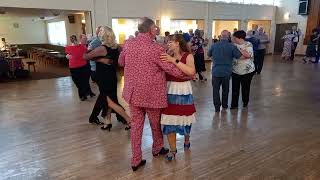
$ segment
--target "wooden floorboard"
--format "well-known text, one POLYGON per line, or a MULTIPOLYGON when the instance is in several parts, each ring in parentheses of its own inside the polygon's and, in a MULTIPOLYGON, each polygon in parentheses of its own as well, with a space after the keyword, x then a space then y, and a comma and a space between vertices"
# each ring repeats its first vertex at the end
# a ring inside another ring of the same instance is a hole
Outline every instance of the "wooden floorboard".
MULTIPOLYGON (((145 167, 136 172, 132 172, 130 166, 131 149, 130 142, 130 134, 113 118, 114 127, 111 132, 104 132, 98 127, 88 123, 88 118, 96 98, 81 103, 77 96, 77 91, 70 77, 51 79, 0 83, 0 180, 15 179, 22 180, 37 179, 68 179, 72 180, 111 179, 133 180, 148 179, 179 179, 250 180, 320 180, 320 65, 282 62, 278 56, 268 56, 265 65, 262 75, 254 77, 251 90, 251 101, 248 108, 223 112, 215 115, 212 100, 211 77, 207 83, 194 82, 193 87, 197 112, 197 122, 192 126, 191 151, 183 152, 183 137, 178 136, 178 153, 175 161, 171 163, 166 162, 163 157, 154 158, 151 153, 152 139, 150 127, 146 119, 143 140, 143 157, 148 160, 145 167)), ((119 97, 123 86, 123 77, 119 83, 119 97)), ((127 104, 120 98, 120 102, 128 110, 127 104)), ((210 64, 208 64, 207 77, 210 72, 210 64)), ((92 84, 94 91, 98 91, 96 85, 92 84)))

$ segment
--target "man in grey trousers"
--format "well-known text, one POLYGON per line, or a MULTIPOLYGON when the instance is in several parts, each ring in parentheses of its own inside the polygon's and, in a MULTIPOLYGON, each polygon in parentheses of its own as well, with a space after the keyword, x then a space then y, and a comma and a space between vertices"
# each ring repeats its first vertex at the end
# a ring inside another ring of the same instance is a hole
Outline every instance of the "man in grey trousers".
POLYGON ((229 83, 232 72, 232 64, 234 59, 238 59, 242 56, 241 52, 237 48, 237 47, 228 41, 229 36, 229 32, 225 29, 221 34, 221 40, 218 42, 212 45, 208 52, 208 56, 212 58, 213 62, 212 69, 212 74, 213 96, 213 100, 216 112, 220 112, 221 105, 220 94, 220 88, 222 85, 222 107, 227 110, 228 106, 229 83))

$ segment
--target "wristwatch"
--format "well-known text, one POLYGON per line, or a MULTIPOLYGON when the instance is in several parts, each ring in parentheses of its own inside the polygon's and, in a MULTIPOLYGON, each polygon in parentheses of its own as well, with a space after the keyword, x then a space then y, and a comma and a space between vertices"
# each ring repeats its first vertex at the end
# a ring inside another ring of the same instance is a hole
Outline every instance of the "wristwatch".
POLYGON ((179 59, 176 59, 175 63, 176 62, 177 65, 180 61, 179 59))

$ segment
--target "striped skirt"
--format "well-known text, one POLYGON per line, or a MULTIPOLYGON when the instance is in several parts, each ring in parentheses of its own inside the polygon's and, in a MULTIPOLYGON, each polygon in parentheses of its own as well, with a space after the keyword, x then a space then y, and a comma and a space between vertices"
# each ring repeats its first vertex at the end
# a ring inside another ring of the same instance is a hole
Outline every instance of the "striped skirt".
POLYGON ((190 81, 182 82, 176 82, 168 81, 168 106, 163 112, 161 118, 161 123, 163 126, 163 133, 166 135, 172 133, 178 133, 181 135, 189 135, 191 130, 191 126, 195 121, 195 114, 196 110, 194 104, 192 92, 192 87, 190 81))

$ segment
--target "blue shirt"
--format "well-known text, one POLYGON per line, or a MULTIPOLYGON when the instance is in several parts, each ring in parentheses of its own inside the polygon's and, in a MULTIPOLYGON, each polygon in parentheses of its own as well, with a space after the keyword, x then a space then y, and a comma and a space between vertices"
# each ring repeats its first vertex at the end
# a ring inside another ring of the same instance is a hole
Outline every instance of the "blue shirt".
POLYGON ((253 47, 253 50, 256 51, 258 50, 260 44, 260 40, 254 37, 248 37, 250 38, 246 38, 245 40, 251 43, 253 47))
POLYGON ((208 52, 208 56, 212 58, 213 62, 212 71, 212 75, 215 77, 223 77, 230 76, 232 73, 232 64, 234 59, 239 59, 242 55, 241 53, 236 46, 228 42, 228 40, 222 40, 212 45, 208 52))
MULTIPOLYGON (((96 37, 89 43, 88 48, 90 50, 92 50, 100 46, 101 46, 102 42, 100 41, 98 37, 96 37)), ((96 65, 95 61, 90 61, 91 71, 96 71, 96 65)))

